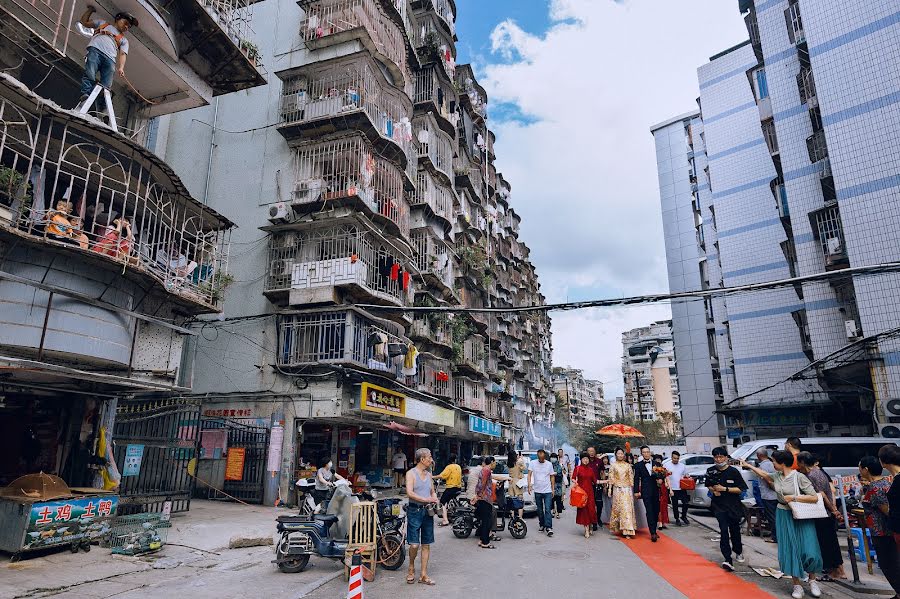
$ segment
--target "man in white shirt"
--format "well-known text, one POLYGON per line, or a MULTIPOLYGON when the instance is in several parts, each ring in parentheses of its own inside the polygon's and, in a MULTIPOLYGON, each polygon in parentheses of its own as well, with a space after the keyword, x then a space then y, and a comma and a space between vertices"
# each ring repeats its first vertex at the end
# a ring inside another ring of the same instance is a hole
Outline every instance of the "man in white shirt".
POLYGON ((97 75, 100 74, 100 84, 107 89, 111 88, 114 72, 121 77, 125 76, 124 68, 130 45, 125 35, 131 27, 138 27, 138 20, 128 12, 117 13, 111 22, 92 19, 96 7, 88 5, 80 20, 81 25, 94 31, 92 38, 88 45, 84 73, 81 84, 81 100, 86 99, 94 88, 97 75))
POLYGON ((528 477, 528 491, 534 495, 537 506, 541 533, 546 531, 548 538, 553 536, 552 523, 552 506, 553 490, 555 483, 555 471, 553 466, 547 458, 547 453, 541 448, 537 453, 537 459, 530 462, 528 477))
POLYGON ((400 488, 402 493, 405 486, 405 476, 407 468, 407 457, 401 448, 397 447, 391 459, 391 466, 394 473, 395 483, 395 487, 400 488))
POLYGON ((672 496, 672 508, 676 526, 687 526, 688 522, 686 517, 689 503, 688 491, 681 489, 681 481, 685 472, 685 465, 680 462, 680 453, 677 451, 672 451, 671 462, 667 469, 670 473, 668 478, 670 493, 672 496), (682 507, 681 515, 679 518, 679 503, 682 507))

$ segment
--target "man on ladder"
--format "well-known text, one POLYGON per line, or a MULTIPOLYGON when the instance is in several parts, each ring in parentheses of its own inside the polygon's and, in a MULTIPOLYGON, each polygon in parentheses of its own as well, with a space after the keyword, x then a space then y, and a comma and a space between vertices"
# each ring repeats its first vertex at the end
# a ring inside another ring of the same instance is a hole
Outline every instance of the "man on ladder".
POLYGON ((92 18, 96 10, 94 6, 88 5, 80 20, 81 25, 94 31, 92 38, 88 45, 84 73, 81 83, 81 97, 76 110, 83 113, 92 105, 102 90, 111 126, 116 129, 109 90, 112 84, 114 71, 121 77, 125 76, 124 68, 130 45, 124 34, 131 28, 139 26, 137 19, 129 13, 121 12, 115 15, 114 20, 110 23, 92 18), (98 73, 100 78, 98 85, 97 78, 98 73))

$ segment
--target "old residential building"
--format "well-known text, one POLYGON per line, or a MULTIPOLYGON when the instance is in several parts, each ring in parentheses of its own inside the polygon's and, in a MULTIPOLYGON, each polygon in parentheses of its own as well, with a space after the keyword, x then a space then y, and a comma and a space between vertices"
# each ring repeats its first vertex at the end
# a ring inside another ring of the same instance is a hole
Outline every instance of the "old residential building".
POLYGON ((518 239, 519 217, 515 212, 511 185, 495 170, 494 133, 488 129, 488 98, 469 65, 457 65, 454 0, 277 0, 255 6, 253 25, 267 31, 259 50, 273 76, 269 85, 170 120, 168 158, 195 174, 186 182, 191 189, 209 190, 210 204, 240 220, 232 263, 235 279, 223 322, 208 322, 196 346, 195 386, 205 394, 204 412, 221 413, 283 441, 277 449, 281 498, 288 497, 296 474, 331 455, 339 472, 358 471, 378 486, 397 447, 410 457, 417 446, 430 446, 440 462, 453 452, 463 457, 507 446, 532 447, 550 434, 554 404, 550 380, 550 330, 547 315, 433 312, 433 308, 503 308, 544 302, 527 246, 518 239))
POLYGON ((585 379, 582 370, 570 368, 555 367, 552 371, 553 389, 556 395, 559 408, 568 412, 570 422, 578 426, 590 425, 609 416, 608 408, 604 399, 603 384, 599 381, 585 379))
MULTIPOLYGON (((749 41, 715 56, 698 70, 701 110, 654 126, 671 290, 675 291, 761 282, 900 261, 896 206, 900 160, 900 112, 895 94, 900 70, 895 3, 887 1, 740 0, 740 9, 748 29, 749 41)), ((729 437, 841 434, 898 434, 897 415, 889 400, 900 395, 900 366, 897 339, 881 334, 900 325, 896 299, 898 274, 883 273, 875 276, 837 278, 709 301, 678 302, 672 305, 686 431, 698 441, 729 437), (693 384, 685 385, 682 355, 689 355, 693 384), (715 409, 728 415, 727 422, 716 422, 715 409), (781 383, 802 369, 807 376, 781 383), (881 423, 873 430, 873 411, 881 423)))
POLYGON ((680 417, 679 380, 676 366, 672 328, 672 321, 666 320, 622 333, 623 355, 622 368, 624 384, 623 410, 625 414, 639 420, 657 420, 660 414, 672 414, 680 417))
POLYGON ((260 64, 245 50, 252 45, 248 6, 224 0, 212 8, 196 0, 176 0, 163 7, 157 3, 107 2, 94 18, 107 22, 117 10, 133 10, 141 25, 128 33, 127 82, 117 76, 112 87, 115 119, 76 113, 86 48, 93 32, 78 22, 86 4, 67 0, 52 3, 5 0, 0 3, 0 358, 4 374, 0 410, 0 434, 6 442, 0 460, 0 486, 23 474, 42 471, 59 475, 71 486, 93 486, 100 478, 88 464, 101 436, 116 441, 114 457, 121 467, 130 438, 141 436, 145 469, 123 480, 120 493, 122 512, 171 499, 175 510, 186 509, 192 484, 183 469, 194 455, 200 402, 177 399, 192 387, 186 340, 197 333, 188 324, 197 316, 219 313, 228 276, 229 236, 233 223, 205 204, 183 184, 177 169, 159 157, 159 118, 265 83, 260 64))

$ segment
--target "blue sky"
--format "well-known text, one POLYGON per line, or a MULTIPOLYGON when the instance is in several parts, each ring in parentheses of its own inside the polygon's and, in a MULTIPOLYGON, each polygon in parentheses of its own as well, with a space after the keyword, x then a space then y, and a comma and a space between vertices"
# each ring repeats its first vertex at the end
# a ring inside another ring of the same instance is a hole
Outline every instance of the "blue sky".
POLYGON ((457 48, 457 62, 461 64, 468 63, 486 56, 490 53, 490 35, 494 28, 506 19, 512 19, 524 30, 533 34, 542 34, 550 27, 549 0, 457 0, 458 15, 457 26, 459 41, 457 48))

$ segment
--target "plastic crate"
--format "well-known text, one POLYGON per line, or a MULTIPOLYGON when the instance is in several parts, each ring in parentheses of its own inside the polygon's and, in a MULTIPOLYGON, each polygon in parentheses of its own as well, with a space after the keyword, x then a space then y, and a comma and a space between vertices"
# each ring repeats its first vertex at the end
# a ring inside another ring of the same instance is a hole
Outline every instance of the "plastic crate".
POLYGON ((157 551, 165 544, 171 524, 166 520, 162 520, 162 513, 143 513, 116 517, 113 521, 109 537, 109 544, 113 553, 133 556, 157 551))

